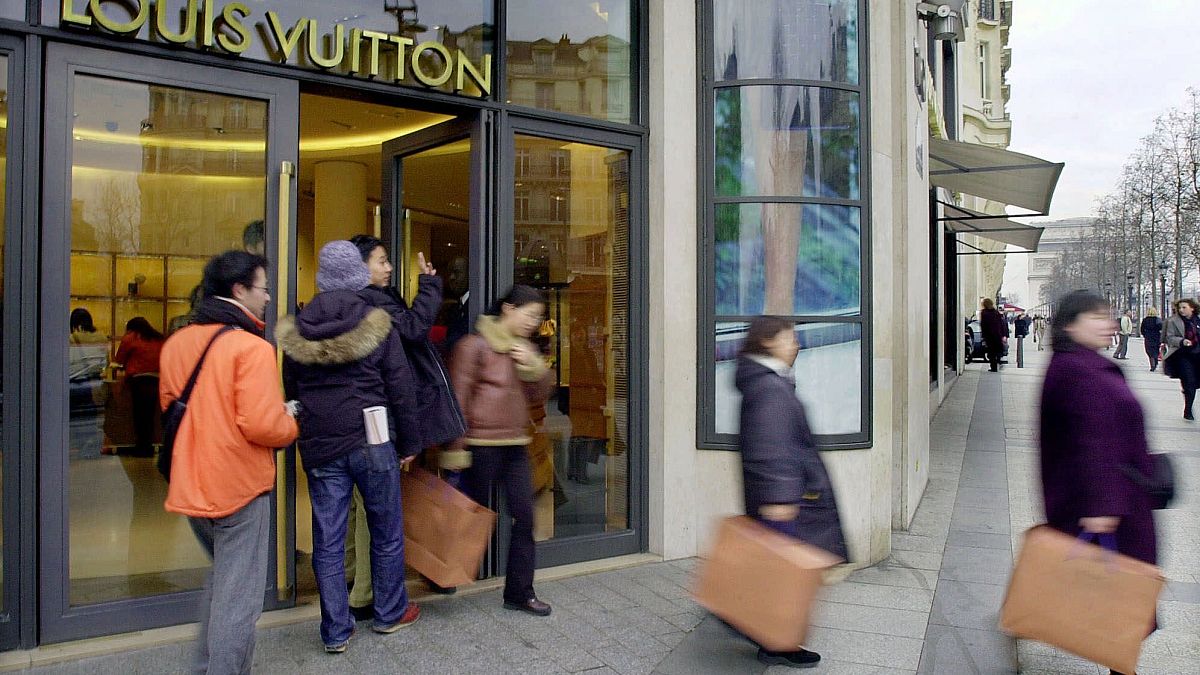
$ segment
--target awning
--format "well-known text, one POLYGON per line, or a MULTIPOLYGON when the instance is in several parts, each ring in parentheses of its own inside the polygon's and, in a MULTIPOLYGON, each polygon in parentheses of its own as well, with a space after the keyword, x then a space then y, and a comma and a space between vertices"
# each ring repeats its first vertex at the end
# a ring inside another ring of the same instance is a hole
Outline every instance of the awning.
MULTIPOLYGON (((942 219, 948 231, 972 234, 1019 247, 1025 252, 1036 252, 1043 232, 1044 228, 1027 225, 1010 220, 1000 216, 994 216, 963 207, 943 203, 945 215, 942 219)), ((962 253, 968 255, 993 253, 976 250, 977 252, 962 253)), ((976 248, 962 242, 958 242, 971 248, 976 248)))
POLYGON ((1064 164, 1053 162, 995 147, 935 138, 930 138, 930 182, 933 186, 1035 211, 1030 215, 1046 215, 1064 164))

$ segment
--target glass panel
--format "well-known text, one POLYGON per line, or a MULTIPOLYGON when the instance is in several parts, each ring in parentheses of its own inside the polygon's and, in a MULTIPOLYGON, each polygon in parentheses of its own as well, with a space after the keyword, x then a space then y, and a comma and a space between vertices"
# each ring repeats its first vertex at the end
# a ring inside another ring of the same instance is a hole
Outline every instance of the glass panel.
POLYGON ((751 3, 740 0, 713 0, 714 73, 717 80, 764 78, 824 80, 857 84, 859 79, 858 38, 858 0, 755 0, 751 3))
POLYGON ((860 117, 858 94, 841 90, 788 86, 745 86, 715 90, 716 192, 718 196, 760 195, 767 196, 805 196, 859 199, 859 135, 860 117))
POLYGON ((26 0, 0 0, 0 18, 15 19, 13 20, 24 21, 26 17, 26 0))
POLYGON ((154 467, 158 438, 156 340, 150 338, 120 357, 127 369, 118 368, 115 353, 130 320, 142 316, 156 333, 186 323, 189 294, 199 284, 203 262, 214 253, 243 246, 243 231, 250 222, 263 219, 266 195, 266 102, 146 84, 79 75, 75 77, 71 188, 71 234, 70 435, 68 488, 71 604, 76 605, 200 588, 209 562, 183 517, 163 511, 166 485, 154 467))
MULTIPOLYGON (((427 75, 426 79, 438 80, 448 73, 447 79, 435 88, 447 91, 455 91, 462 60, 459 50, 484 79, 491 80, 483 58, 494 53, 494 3, 490 0, 442 0, 418 3, 414 0, 290 0, 268 3, 248 2, 249 13, 242 18, 232 14, 244 32, 242 36, 228 27, 229 20, 217 16, 209 21, 227 27, 214 31, 215 51, 227 53, 220 36, 240 50, 240 57, 274 62, 391 82, 419 85, 414 67, 427 75), (413 46, 428 42, 441 43, 452 57, 449 64, 435 50, 421 50, 415 67, 412 57, 413 46), (351 38, 355 31, 374 31, 384 37, 363 38, 354 51, 351 38)), ((148 0, 138 3, 104 2, 100 7, 109 22, 140 24, 134 32, 138 39, 165 42, 161 30, 150 31, 158 25, 160 11, 167 30, 177 35, 185 46, 199 50, 204 39, 204 0, 161 0, 138 21, 137 12, 148 0)), ((60 22, 62 2, 43 2, 43 20, 52 27, 60 22)), ((94 17, 88 0, 72 0, 74 13, 94 17)), ((481 94, 466 72, 464 92, 472 96, 481 94)), ((90 30, 102 32, 94 19, 90 30)), ((221 14, 221 3, 216 3, 216 14, 221 14)))
POLYGON ((859 208, 808 204, 716 204, 716 248, 715 253, 716 315, 857 315, 860 311, 861 263, 859 208))
POLYGON ((632 61, 630 0, 554 0, 509 0, 507 4, 507 69, 508 103, 626 123, 632 120, 632 61))
POLYGON ((535 486, 535 538, 540 540, 628 529, 629 466, 628 443, 628 326, 629 152, 604 147, 524 136, 517 136, 518 161, 515 187, 519 201, 515 229, 515 281, 541 288, 549 297, 548 317, 537 341, 553 365, 557 386, 556 393, 544 410, 530 411, 538 428, 530 448, 535 486))
MULTIPOLYGON (((801 347, 794 366, 797 397, 804 403, 811 428, 818 434, 848 434, 861 432, 862 373, 861 368, 861 325, 856 323, 798 324, 796 331, 801 347)), ((717 323, 715 334, 715 431, 726 435, 738 433, 741 396, 735 385, 736 361, 749 323, 717 323)))
MULTIPOLYGON (((6 198, 7 172, 8 100, 8 74, 9 60, 7 56, 0 55, 0 122, 4 131, 0 135, 0 294, 3 294, 4 244, 6 237, 5 223, 7 211, 6 198)), ((3 496, 4 477, 2 471, 4 464, 4 443, 0 441, 0 609, 6 606, 4 595, 4 575, 6 567, 4 559, 3 496)), ((3 428, 3 391, 0 387, 0 440, 4 439, 3 428)), ((3 304, 0 302, 0 344, 3 344, 3 304)), ((0 352, 0 366, 3 366, 3 354, 0 352)), ((0 384, 4 380, 0 376, 0 384)))

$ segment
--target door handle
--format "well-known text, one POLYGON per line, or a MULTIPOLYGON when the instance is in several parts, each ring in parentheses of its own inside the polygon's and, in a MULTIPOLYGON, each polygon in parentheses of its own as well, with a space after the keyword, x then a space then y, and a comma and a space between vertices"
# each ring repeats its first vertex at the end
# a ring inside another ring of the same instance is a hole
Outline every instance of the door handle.
POLYGON ((296 174, 295 164, 288 160, 282 160, 280 165, 278 193, 277 250, 280 259, 276 261, 277 277, 276 293, 277 318, 282 318, 288 314, 290 309, 287 299, 290 279, 290 248, 292 190, 292 180, 296 174))

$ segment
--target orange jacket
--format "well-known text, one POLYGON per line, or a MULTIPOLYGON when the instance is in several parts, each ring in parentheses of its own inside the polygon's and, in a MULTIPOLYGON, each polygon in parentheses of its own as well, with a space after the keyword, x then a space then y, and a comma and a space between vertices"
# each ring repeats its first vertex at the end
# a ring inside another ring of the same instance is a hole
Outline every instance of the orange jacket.
MULTIPOLYGON (((275 449, 292 444, 298 433, 297 423, 285 410, 275 350, 269 342, 245 330, 234 330, 218 338, 209 352, 193 390, 173 447, 171 479, 165 504, 166 510, 196 517, 219 518, 235 513, 259 495, 271 491, 275 484, 275 449)), ((195 324, 176 331, 163 346, 160 365, 160 405, 163 409, 181 393, 205 346, 222 326, 218 324, 195 324)))

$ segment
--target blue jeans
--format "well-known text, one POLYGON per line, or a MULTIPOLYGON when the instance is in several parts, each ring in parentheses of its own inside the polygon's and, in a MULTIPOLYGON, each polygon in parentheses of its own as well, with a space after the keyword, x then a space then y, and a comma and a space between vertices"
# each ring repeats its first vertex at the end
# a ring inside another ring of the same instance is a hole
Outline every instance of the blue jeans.
POLYGON ((393 445, 389 442, 381 445, 365 446, 320 466, 306 470, 312 507, 312 526, 314 541, 313 566, 320 596, 321 612, 321 639, 327 646, 342 643, 350 637, 354 624, 350 613, 345 574, 345 543, 352 490, 356 485, 363 499, 371 541, 370 550, 375 619, 378 624, 390 624, 400 620, 408 605, 406 588, 399 462, 393 445))

